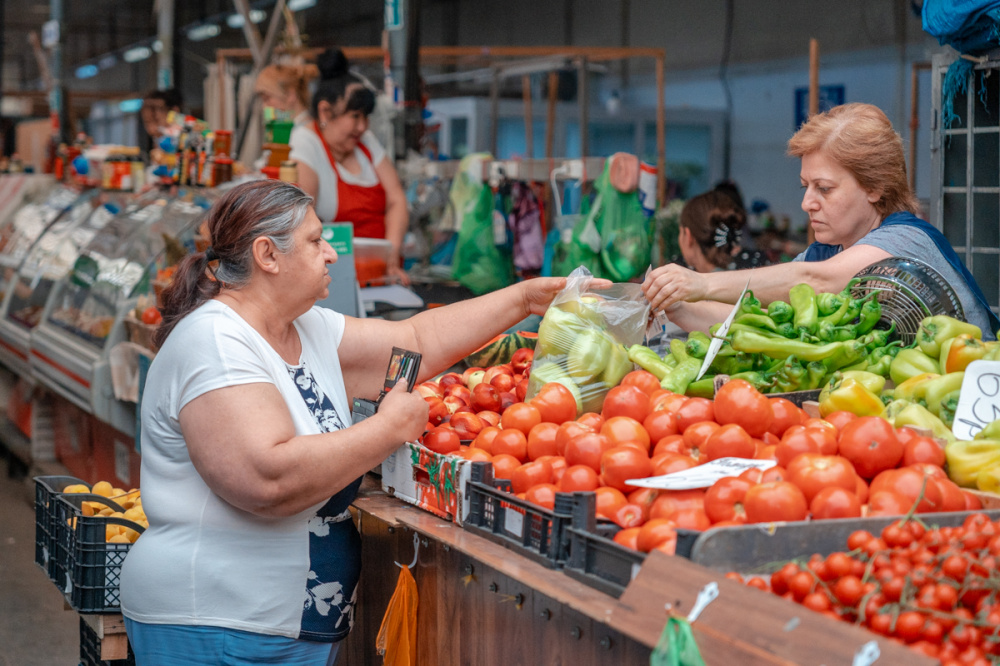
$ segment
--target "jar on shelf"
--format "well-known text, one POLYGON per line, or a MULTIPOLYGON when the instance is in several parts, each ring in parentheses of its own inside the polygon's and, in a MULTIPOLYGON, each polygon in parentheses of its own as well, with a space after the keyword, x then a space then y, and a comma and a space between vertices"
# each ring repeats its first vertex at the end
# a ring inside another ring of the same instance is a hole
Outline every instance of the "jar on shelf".
POLYGON ((225 156, 231 156, 232 142, 232 130, 218 130, 215 132, 214 147, 214 152, 216 156, 224 155, 225 156))
POLYGON ((279 180, 290 183, 298 183, 298 177, 297 162, 293 160, 287 160, 282 162, 281 163, 279 173, 279 180))
POLYGON ((223 183, 231 181, 233 176, 233 159, 226 156, 216 156, 214 163, 214 177, 213 179, 215 187, 223 183))

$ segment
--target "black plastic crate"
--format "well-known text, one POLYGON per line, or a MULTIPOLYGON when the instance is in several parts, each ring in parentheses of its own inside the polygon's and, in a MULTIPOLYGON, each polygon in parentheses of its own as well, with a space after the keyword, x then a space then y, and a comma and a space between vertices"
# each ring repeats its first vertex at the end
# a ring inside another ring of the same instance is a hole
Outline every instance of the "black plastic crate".
POLYGON ((35 484, 35 561, 46 573, 59 589, 65 591, 67 580, 67 563, 65 558, 57 557, 58 533, 66 528, 65 524, 55 521, 56 508, 55 500, 69 485, 80 484, 90 486, 80 479, 70 476, 38 476, 34 478, 35 484))
POLYGON ((472 463, 470 480, 467 484, 466 493, 470 502, 469 516, 463 523, 463 528, 506 546, 535 561, 552 568, 560 567, 565 557, 565 542, 564 532, 571 520, 571 498, 569 494, 557 493, 554 510, 549 510, 519 498, 510 492, 510 481, 494 479, 492 463, 472 463))
POLYGON ((118 511, 125 511, 116 502, 100 496, 88 494, 61 495, 56 499, 57 519, 70 528, 59 535, 65 535, 56 546, 57 552, 66 554, 69 583, 64 591, 72 607, 80 613, 99 613, 118 612, 120 608, 120 594, 119 587, 121 567, 131 547, 132 543, 107 543, 106 538, 107 525, 122 525, 141 533, 145 530, 141 525, 126 519, 114 517, 84 516, 81 507, 84 501, 100 502, 118 511))
MULTIPOLYGON (((596 494, 591 492, 572 493, 572 503, 571 523, 565 529, 564 534, 567 550, 567 558, 564 564, 565 573, 609 595, 619 598, 638 571, 647 554, 623 546, 613 540, 614 535, 621 529, 618 525, 596 520, 596 494)), ((690 558, 694 544, 701 533, 693 530, 677 529, 676 555, 690 558)))
POLYGON ((135 666, 136 662, 130 646, 129 646, 126 659, 110 660, 101 660, 101 640, 93 629, 81 617, 80 622, 80 666, 135 666))

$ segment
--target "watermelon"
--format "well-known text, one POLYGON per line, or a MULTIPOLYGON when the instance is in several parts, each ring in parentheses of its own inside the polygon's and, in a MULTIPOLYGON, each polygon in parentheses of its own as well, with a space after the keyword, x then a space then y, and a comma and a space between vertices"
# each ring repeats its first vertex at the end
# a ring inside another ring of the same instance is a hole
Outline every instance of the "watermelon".
POLYGON ((461 361, 460 365, 465 368, 474 367, 487 368, 495 365, 499 365, 509 362, 517 349, 524 348, 534 349, 538 337, 537 333, 521 331, 499 335, 461 361))

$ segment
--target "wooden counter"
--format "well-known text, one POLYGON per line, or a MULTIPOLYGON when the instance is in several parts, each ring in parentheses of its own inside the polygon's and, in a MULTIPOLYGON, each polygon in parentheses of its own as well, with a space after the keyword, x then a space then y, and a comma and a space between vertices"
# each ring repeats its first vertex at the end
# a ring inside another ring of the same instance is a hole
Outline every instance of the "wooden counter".
POLYGON ((578 666, 597 664, 646 664, 667 619, 667 607, 686 616, 705 583, 717 582, 721 595, 692 626, 706 664, 851 664, 856 652, 869 641, 876 641, 882 657, 876 663, 907 663, 915 666, 936 663, 896 643, 851 625, 826 618, 798 605, 725 579, 723 575, 683 559, 653 554, 619 601, 555 570, 546 568, 496 543, 382 493, 376 483, 367 480, 354 504, 363 540, 363 569, 354 630, 345 642, 337 666, 356 666, 382 663, 375 650, 375 639, 399 572, 393 561, 408 564, 413 561, 413 533, 421 536, 414 574, 419 594, 417 639, 418 665, 567 664, 578 666))

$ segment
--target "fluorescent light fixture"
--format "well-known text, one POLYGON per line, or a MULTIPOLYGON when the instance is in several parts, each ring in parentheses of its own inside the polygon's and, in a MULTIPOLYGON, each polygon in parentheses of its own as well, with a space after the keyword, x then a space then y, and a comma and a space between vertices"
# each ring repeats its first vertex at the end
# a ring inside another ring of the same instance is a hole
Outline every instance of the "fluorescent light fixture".
POLYGON ((98 67, 103 70, 108 69, 112 67, 117 63, 117 58, 113 55, 109 54, 104 56, 100 59, 98 63, 98 67))
POLYGON ((305 9, 312 7, 316 5, 316 0, 288 0, 287 5, 288 9, 292 11, 297 11, 305 9))
POLYGON ((163 50, 163 45, 162 40, 158 39, 152 43, 152 48, 155 53, 159 53, 163 50))
POLYGON ((76 78, 81 79, 90 78, 97 75, 98 71, 98 67, 92 63, 78 67, 75 71, 76 78))
POLYGON ((192 41, 201 41, 209 39, 218 35, 221 33, 221 28, 219 25, 212 23, 208 23, 197 26, 187 31, 187 37, 192 41))
POLYGON ((118 106, 123 113, 130 113, 137 112, 141 109, 143 101, 141 98, 134 98, 121 101, 118 106))
POLYGON ((134 47, 127 50, 123 53, 122 57, 125 62, 131 63, 138 62, 150 57, 152 54, 152 50, 147 46, 137 46, 139 47, 134 47))
MULTIPOLYGON (((241 13, 235 13, 230 15, 225 19, 228 26, 234 29, 241 28, 244 24, 244 19, 241 13)), ((258 9, 254 9, 250 11, 250 16, 251 22, 257 24, 266 19, 267 15, 265 11, 258 9)))

